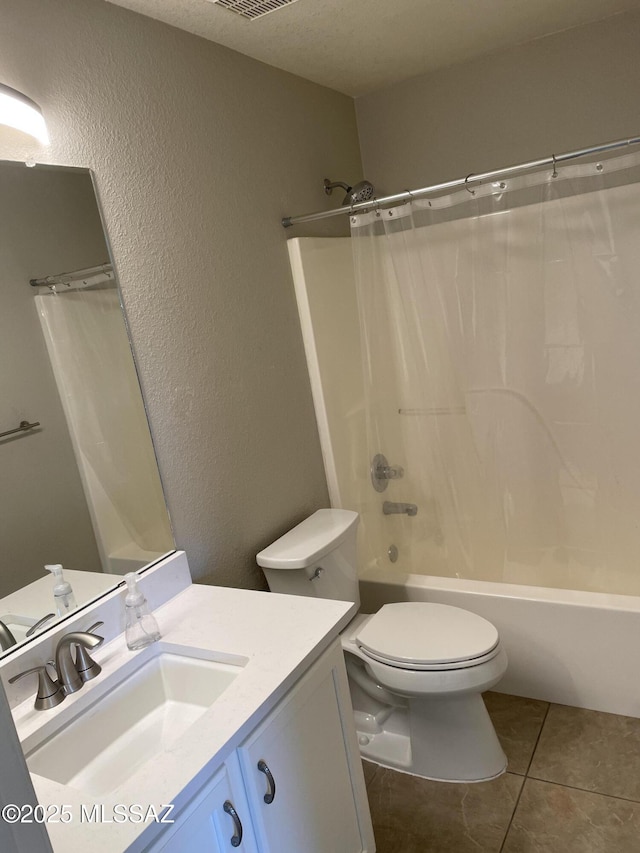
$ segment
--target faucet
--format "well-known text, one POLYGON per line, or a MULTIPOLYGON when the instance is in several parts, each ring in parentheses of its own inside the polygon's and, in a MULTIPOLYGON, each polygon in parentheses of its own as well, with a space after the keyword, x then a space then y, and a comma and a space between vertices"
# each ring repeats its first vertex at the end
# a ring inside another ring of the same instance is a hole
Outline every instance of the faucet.
POLYGON ((85 650, 94 648, 103 642, 103 638, 89 632, 104 623, 97 623, 88 631, 82 632, 72 632, 63 636, 58 643, 55 654, 55 665, 60 685, 66 695, 80 690, 86 681, 100 673, 100 666, 92 661, 85 650), (79 671, 70 651, 73 645, 78 646, 77 663, 81 665, 82 671, 79 671))
POLYGON ((12 633, 5 623, 0 620, 0 650, 4 651, 15 645, 17 641, 12 633))
POLYGON ((9 679, 10 685, 29 674, 38 674, 38 689, 34 706, 36 710, 46 710, 54 707, 62 702, 68 694, 78 691, 85 683, 98 675, 101 671, 101 666, 92 660, 87 650, 99 646, 104 638, 91 632, 105 623, 98 621, 85 632, 72 632, 63 636, 58 643, 55 654, 55 661, 50 661, 21 672, 9 679), (47 671, 47 667, 55 668, 56 680, 52 680, 47 671), (71 651, 74 644, 77 648, 75 663, 71 651))
POLYGON ((395 502, 385 501, 383 504, 383 512, 385 515, 396 514, 406 514, 409 516, 416 516, 418 511, 417 505, 411 503, 395 502))

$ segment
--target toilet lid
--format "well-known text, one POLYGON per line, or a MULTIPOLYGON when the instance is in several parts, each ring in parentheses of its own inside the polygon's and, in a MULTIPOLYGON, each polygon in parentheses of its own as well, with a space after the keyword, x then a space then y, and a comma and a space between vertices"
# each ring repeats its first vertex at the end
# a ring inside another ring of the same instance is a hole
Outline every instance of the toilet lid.
POLYGON ((383 662, 408 669, 429 666, 451 666, 487 656, 497 648, 499 639, 497 630, 490 622, 475 614, 457 607, 426 602, 405 602, 384 605, 378 613, 371 617, 356 635, 356 641, 363 651, 383 662))

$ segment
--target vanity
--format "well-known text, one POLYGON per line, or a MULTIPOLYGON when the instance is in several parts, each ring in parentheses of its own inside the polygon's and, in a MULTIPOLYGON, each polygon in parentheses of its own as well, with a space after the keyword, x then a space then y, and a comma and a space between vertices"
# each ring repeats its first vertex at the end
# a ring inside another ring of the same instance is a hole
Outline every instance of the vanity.
POLYGON ((355 734, 343 655, 337 635, 353 616, 351 603, 190 584, 184 555, 179 552, 143 574, 141 585, 154 608, 162 634, 160 642, 134 653, 127 649, 120 626, 123 590, 113 591, 61 628, 54 628, 28 647, 31 661, 3 661, 0 670, 4 683, 11 672, 46 658, 62 635, 104 619, 105 644, 92 654, 103 671, 51 711, 34 710, 35 680, 26 679, 29 695, 13 706, 13 716, 38 800, 48 811, 47 831, 55 853, 118 853, 179 853, 240 850, 249 853, 361 853, 375 850, 362 767, 355 734))

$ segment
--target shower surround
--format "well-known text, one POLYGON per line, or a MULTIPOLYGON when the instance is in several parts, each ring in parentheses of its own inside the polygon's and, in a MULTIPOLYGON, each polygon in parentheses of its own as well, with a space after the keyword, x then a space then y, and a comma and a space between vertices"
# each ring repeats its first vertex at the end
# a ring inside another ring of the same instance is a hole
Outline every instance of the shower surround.
POLYGON ((387 601, 428 600, 457 605, 482 614, 498 627, 511 663, 500 689, 514 694, 640 717, 640 698, 627 675, 640 645, 640 524, 640 428, 640 376, 636 336, 639 301, 633 270, 640 265, 637 242, 639 189, 620 168, 613 187, 578 186, 580 175, 569 175, 574 184, 540 196, 529 181, 524 200, 487 198, 467 216, 449 212, 441 222, 419 222, 422 212, 412 211, 414 227, 400 221, 404 210, 395 208, 396 223, 382 237, 379 215, 354 225, 369 232, 349 239, 295 239, 288 242, 332 505, 356 509, 362 516, 360 551, 363 610, 374 610, 387 601), (373 489, 369 465, 376 451, 406 470, 403 479, 391 480, 383 495, 373 489), (383 515, 383 500, 417 503, 418 516, 383 515), (419 342, 413 316, 438 320, 427 340, 419 342), (359 266, 365 342, 363 366, 354 255, 359 266), (405 306, 389 294, 400 278, 411 282, 405 306), (430 247, 418 264, 428 283, 416 275, 416 261, 427 233, 430 247), (475 348, 468 348, 458 333, 472 324, 475 348), (426 387, 413 392, 412 378, 422 370, 426 387), (401 241, 407 253, 399 259, 387 248, 401 241), (490 233, 493 251, 478 255, 490 233), (420 302, 424 286, 430 288, 431 303, 420 302), (450 290, 432 288, 433 278, 440 278, 450 290), (411 362, 414 346, 423 352, 411 362), (463 292, 472 272, 471 292, 463 292))

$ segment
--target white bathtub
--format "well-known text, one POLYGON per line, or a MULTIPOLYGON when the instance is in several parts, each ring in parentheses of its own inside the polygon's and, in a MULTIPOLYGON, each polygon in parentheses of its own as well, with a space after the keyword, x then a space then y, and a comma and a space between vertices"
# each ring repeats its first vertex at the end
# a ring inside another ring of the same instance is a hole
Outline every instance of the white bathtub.
POLYGON ((485 617, 497 627, 509 659, 508 673, 495 689, 501 692, 640 718, 640 597, 562 590, 419 575, 369 569, 360 577, 362 612, 376 612, 384 603, 402 601, 430 601, 462 607, 485 617))
MULTIPOLYGON (((509 668, 498 688, 503 692, 640 718, 640 597, 575 591, 402 573, 397 565, 365 570, 361 577, 362 612, 373 612, 387 602, 424 600, 458 605, 484 616, 497 626, 509 657, 509 668)), ((401 546, 405 519, 383 517, 377 495, 371 489, 369 467, 360 450, 367 446, 359 341, 359 321, 349 238, 296 238, 288 243, 331 504, 359 511, 364 520, 371 513, 381 527, 379 541, 359 553, 384 554, 392 541, 401 546)), ((387 454, 396 453, 386 445, 387 454)))

